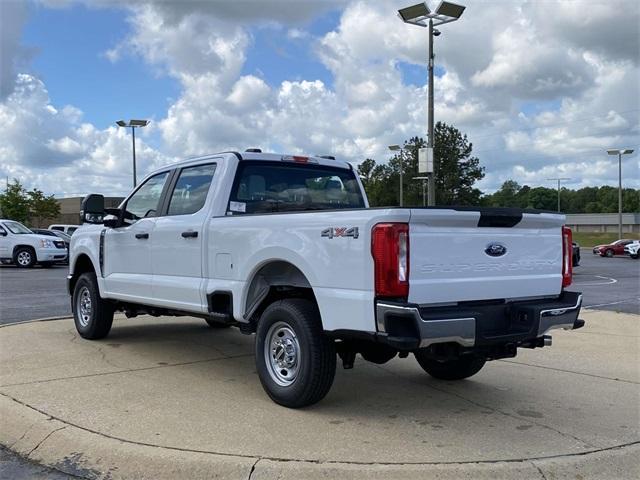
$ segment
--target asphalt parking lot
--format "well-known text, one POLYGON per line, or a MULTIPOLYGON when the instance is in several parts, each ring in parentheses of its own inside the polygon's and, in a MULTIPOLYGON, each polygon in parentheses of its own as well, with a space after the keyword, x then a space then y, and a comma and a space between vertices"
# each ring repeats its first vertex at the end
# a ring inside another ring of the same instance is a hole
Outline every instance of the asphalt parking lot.
MULTIPOLYGON (((36 268, 24 270, 9 266, 0 266, 0 323, 5 324, 23 322, 35 319, 70 316, 70 305, 65 282, 67 266, 59 266, 49 269, 36 268)), ((592 255, 589 249, 583 249, 581 265, 574 270, 574 282, 570 290, 582 291, 584 295, 584 306, 590 309, 639 314, 640 310, 640 298, 638 294, 640 286, 640 262, 626 257, 603 258, 592 255)), ((0 449, 0 480, 9 479, 28 479, 32 478, 54 480, 76 478, 29 462, 4 449, 0 449)))
MULTIPOLYGON (((0 324, 12 323, 37 319, 71 315, 70 301, 66 291, 66 277, 68 267, 61 265, 46 269, 38 267, 25 270, 3 265, 0 269, 0 324)), ((605 258, 593 255, 589 248, 583 248, 581 264, 574 269, 574 281, 569 290, 584 292, 583 307, 640 314, 640 261, 625 257, 605 258)))

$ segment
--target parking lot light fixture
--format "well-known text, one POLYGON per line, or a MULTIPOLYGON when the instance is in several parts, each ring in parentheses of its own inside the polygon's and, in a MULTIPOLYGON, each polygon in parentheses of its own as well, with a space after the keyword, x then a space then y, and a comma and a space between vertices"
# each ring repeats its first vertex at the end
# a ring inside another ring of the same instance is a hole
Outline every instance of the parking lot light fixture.
POLYGON ((131 119, 128 123, 123 120, 119 120, 115 122, 118 127, 131 128, 132 134, 133 156, 133 187, 135 188, 137 184, 136 163, 135 133, 135 128, 141 128, 147 126, 150 122, 149 120, 137 119, 131 119))
MULTIPOLYGON (((434 145, 434 61, 433 44, 434 36, 438 36, 441 32, 433 27, 453 22, 459 19, 463 13, 466 7, 451 2, 441 1, 435 11, 431 11, 425 2, 398 10, 398 14, 401 20, 405 23, 429 28, 428 80, 428 140, 427 147, 433 149, 434 145)), ((428 205, 435 205, 435 171, 428 174, 428 205)))
POLYGON ((400 180, 400 184, 399 203, 401 208, 403 205, 403 168, 402 147, 399 145, 396 144, 388 146, 389 150, 395 152, 399 152, 399 162, 400 180))
POLYGON ((621 239, 622 237, 622 174, 621 163, 622 155, 632 154, 635 151, 632 149, 610 149, 606 151, 610 155, 618 155, 619 165, 619 174, 618 209, 618 238, 621 239))

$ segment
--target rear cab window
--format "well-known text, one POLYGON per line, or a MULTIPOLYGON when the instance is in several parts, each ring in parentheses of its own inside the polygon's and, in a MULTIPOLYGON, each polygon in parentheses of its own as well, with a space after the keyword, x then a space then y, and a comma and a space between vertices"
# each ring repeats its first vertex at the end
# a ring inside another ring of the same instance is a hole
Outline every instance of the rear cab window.
POLYGON ((247 160, 240 162, 232 190, 228 207, 228 215, 285 212, 365 208, 364 199, 353 170, 316 164, 295 164, 279 162, 247 160))

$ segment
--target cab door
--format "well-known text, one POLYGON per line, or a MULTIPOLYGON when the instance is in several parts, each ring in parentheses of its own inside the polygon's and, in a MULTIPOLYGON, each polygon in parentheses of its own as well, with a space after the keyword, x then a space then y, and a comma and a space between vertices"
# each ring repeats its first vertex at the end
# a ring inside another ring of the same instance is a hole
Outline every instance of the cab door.
POLYGON ((210 215, 211 205, 211 186, 216 167, 216 163, 209 163, 184 167, 177 171, 167 195, 162 215, 155 219, 155 225, 151 240, 152 250, 153 292, 154 304, 176 309, 197 312, 206 312, 206 302, 202 295, 203 275, 203 245, 205 245, 205 223, 210 215))
POLYGON ((124 206, 127 225, 117 228, 106 229, 104 241, 104 272, 105 288, 109 297, 143 303, 152 299, 152 292, 151 241, 162 198, 169 183, 170 171, 165 171, 148 178, 126 201, 124 206))

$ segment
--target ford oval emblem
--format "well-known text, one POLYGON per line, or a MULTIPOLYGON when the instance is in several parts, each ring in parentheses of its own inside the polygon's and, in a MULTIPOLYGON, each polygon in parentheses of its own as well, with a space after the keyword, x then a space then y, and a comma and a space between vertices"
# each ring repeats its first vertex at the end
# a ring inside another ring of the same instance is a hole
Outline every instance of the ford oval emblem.
POLYGON ((484 251, 488 256, 495 257, 499 257, 505 255, 507 251, 507 249, 505 246, 498 243, 490 243, 484 251))

